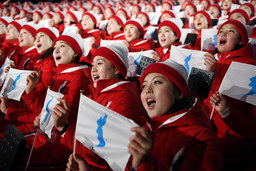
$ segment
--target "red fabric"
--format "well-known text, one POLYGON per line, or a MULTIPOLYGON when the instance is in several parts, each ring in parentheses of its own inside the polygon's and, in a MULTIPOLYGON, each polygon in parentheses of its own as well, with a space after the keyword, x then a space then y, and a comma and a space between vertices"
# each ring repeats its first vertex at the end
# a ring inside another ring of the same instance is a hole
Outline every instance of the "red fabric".
POLYGON ((145 50, 143 51, 148 50, 154 49, 153 48, 152 42, 151 44, 148 40, 144 39, 137 39, 139 40, 134 40, 130 42, 129 43, 129 52, 139 52, 145 50))
POLYGON ((22 58, 18 66, 17 65, 17 69, 30 70, 34 69, 33 68, 31 61, 35 58, 39 56, 39 55, 35 47, 29 47, 32 49, 26 48, 22 48, 23 54, 22 58))
MULTIPOLYGON (((133 120, 138 124, 143 125, 144 123, 141 118, 142 106, 140 101, 140 97, 137 84, 135 82, 131 82, 125 83, 107 91, 100 92, 107 87, 124 80, 112 79, 114 80, 102 80, 98 81, 97 88, 91 88, 92 93, 89 97, 104 106, 111 102, 108 108, 120 114, 133 120)), ((76 153, 83 158, 91 165, 96 167, 91 170, 98 170, 99 168, 103 169, 107 169, 108 167, 107 163, 101 158, 93 152, 84 147, 81 143, 77 141, 76 149, 76 153)), ((74 127, 71 127, 65 134, 65 136, 62 140, 62 144, 67 144, 72 149, 73 145, 74 135, 74 127)))
POLYGON ((136 170, 152 170, 156 171, 169 170, 221 170, 222 158, 222 154, 220 145, 215 133, 211 129, 209 117, 208 117, 198 99, 195 105, 189 110, 185 109, 178 112, 152 118, 151 123, 152 128, 151 135, 153 141, 153 145, 150 157, 136 170), (173 117, 177 117, 184 112, 186 114, 176 120, 173 117), (173 118, 174 120, 168 123, 164 124, 164 122, 171 118, 173 118), (177 155, 182 148, 184 150, 180 155, 177 155))
MULTIPOLYGON (((253 159, 248 152, 255 152, 254 144, 252 147, 251 143, 255 144, 255 127, 256 111, 255 106, 246 103, 241 101, 226 97, 229 105, 230 105, 230 114, 226 118, 222 118, 220 114, 216 111, 214 111, 213 116, 213 121, 217 129, 217 135, 220 140, 223 147, 224 163, 228 170, 233 170, 238 168, 236 167, 245 167, 240 170, 246 169, 244 168, 248 166, 245 163, 250 161, 250 159, 253 159)), ((253 59, 254 57, 252 46, 249 44, 241 49, 223 53, 218 55, 220 60, 217 63, 215 74, 215 78, 208 98, 204 102, 208 109, 208 113, 210 113, 212 109, 209 103, 209 99, 213 93, 218 90, 223 79, 232 61, 256 65, 256 61, 253 59)))
POLYGON ((83 30, 81 28, 80 34, 81 32, 81 37, 84 39, 92 36, 94 37, 96 42, 96 46, 99 46, 100 44, 100 40, 102 39, 103 35, 103 31, 96 29, 92 29, 94 30, 89 29, 83 30))
MULTIPOLYGON (((164 48, 162 47, 158 47, 160 48, 155 48, 155 52, 156 50, 157 52, 160 56, 161 57, 161 61, 164 61, 170 58, 170 53, 171 47, 169 47, 169 48, 164 54, 164 48)), ((181 42, 179 42, 172 45, 177 46, 181 44, 181 42)))
POLYGON ((3 43, 2 44, 1 49, 3 52, 5 56, 5 58, 10 57, 10 59, 14 61, 16 67, 17 66, 18 66, 20 61, 22 57, 22 50, 20 46, 19 45, 19 41, 17 40, 12 40, 10 41, 5 39, 3 43), (14 53, 13 54, 13 55, 10 54, 14 53))
POLYGON ((119 31, 121 32, 115 32, 111 34, 113 35, 108 35, 105 33, 103 37, 104 40, 125 40, 124 34, 123 31, 119 31))

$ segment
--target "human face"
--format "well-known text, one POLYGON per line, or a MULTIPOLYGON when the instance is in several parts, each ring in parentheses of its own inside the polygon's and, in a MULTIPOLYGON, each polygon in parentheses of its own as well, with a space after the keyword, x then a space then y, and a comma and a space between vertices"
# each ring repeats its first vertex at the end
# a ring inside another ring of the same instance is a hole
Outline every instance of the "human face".
POLYGON ((18 15, 18 12, 15 7, 12 7, 11 9, 11 13, 10 11, 12 17, 16 17, 14 16, 18 15))
POLYGON ((65 27, 71 25, 71 22, 74 22, 74 20, 70 14, 66 14, 64 18, 64 23, 65 27))
POLYGON ((232 4, 232 0, 223 0, 222 6, 224 10, 230 9, 232 4))
POLYGON ((133 6, 132 11, 132 15, 136 15, 140 12, 138 7, 137 6, 133 6))
POLYGON ((84 30, 89 29, 94 29, 94 26, 95 24, 89 15, 84 15, 81 22, 82 27, 84 30))
POLYGON ((125 13, 121 10, 118 10, 116 14, 117 16, 126 18, 126 17, 125 13))
POLYGON ((51 19, 51 17, 47 14, 48 15, 44 15, 42 19, 43 20, 51 19))
POLYGON ((209 9, 209 11, 211 15, 214 19, 218 19, 219 15, 220 17, 220 13, 218 9, 219 8, 217 8, 213 6, 212 5, 209 9))
POLYGON ((161 47, 165 48, 169 48, 171 45, 175 43, 178 38, 170 27, 166 26, 162 26, 159 30, 158 37, 159 42, 161 46, 161 47))
POLYGON ((26 16, 26 12, 22 10, 21 9, 20 15, 20 19, 27 17, 26 16))
POLYGON ((246 25, 246 19, 245 18, 241 13, 237 12, 235 13, 234 13, 231 15, 229 20, 235 20, 239 21, 244 24, 246 25))
POLYGON ((57 13, 55 13, 53 17, 54 23, 57 24, 62 21, 62 20, 61 16, 57 13))
POLYGON ((189 18, 189 17, 195 13, 194 8, 192 6, 188 5, 188 7, 187 5, 184 11, 185 17, 189 18))
POLYGON ((132 24, 129 24, 125 26, 124 30, 124 34, 127 41, 130 42, 133 40, 140 39, 141 34, 139 30, 136 26, 132 24))
POLYGON ((73 49, 69 44, 64 41, 60 41, 62 40, 58 41, 55 44, 53 53, 53 57, 55 61, 56 66, 58 66, 60 64, 66 64, 73 63, 75 62, 75 58, 77 55, 73 49))
POLYGON ((170 6, 167 4, 163 4, 161 8, 161 12, 168 11, 166 10, 171 10, 170 6))
POLYGON ((19 40, 20 46, 21 47, 29 47, 34 46, 34 38, 32 34, 28 31, 25 29, 21 29, 18 40, 19 40))
POLYGON ((246 5, 244 5, 239 8, 242 9, 248 12, 248 15, 251 16, 252 15, 252 11, 250 7, 246 5))
POLYGON ((149 23, 148 22, 146 16, 143 14, 139 14, 137 17, 137 19, 141 20, 141 21, 144 27, 145 26, 149 23))
POLYGON ((91 75, 93 82, 94 87, 97 87, 97 83, 99 80, 110 79, 118 79, 119 73, 119 72, 113 64, 105 58, 101 56, 95 56, 93 59, 91 73, 91 75))
POLYGON ((145 9, 146 13, 150 14, 148 13, 153 12, 154 12, 154 8, 150 5, 146 5, 145 9))
POLYGON ((171 81, 165 76, 161 74, 157 73, 151 73, 147 75, 143 81, 143 89, 141 95, 141 99, 143 106, 150 118, 154 118, 153 117, 165 115, 171 108, 175 102, 183 97, 183 95, 179 93, 173 82, 171 81))
POLYGON ((208 22, 206 18, 203 14, 200 13, 196 15, 194 19, 194 25, 197 31, 198 30, 204 29, 208 28, 208 22))
POLYGON ((33 16, 33 22, 34 24, 38 24, 41 19, 40 15, 38 13, 34 13, 33 16))
POLYGON ((7 29, 6 25, 2 22, 0 20, 0 35, 6 34, 7 29))
POLYGON ((96 6, 92 8, 94 9, 92 11, 97 14, 100 15, 101 13, 100 9, 98 9, 100 8, 96 6))
POLYGON ((108 22, 107 29, 108 34, 111 35, 112 35, 112 33, 116 32, 121 31, 121 27, 117 21, 115 19, 111 18, 108 22))
POLYGON ((38 53, 40 54, 44 54, 47 50, 53 46, 53 41, 47 34, 43 32, 40 32, 36 34, 36 36, 35 45, 38 53))
POLYGON ((104 15, 105 19, 108 19, 113 16, 113 15, 112 11, 108 8, 104 11, 104 15))
POLYGON ((8 40, 17 40, 19 35, 19 32, 17 28, 11 24, 10 23, 7 27, 6 38, 8 40))
POLYGON ((171 18, 172 18, 169 14, 165 13, 166 14, 163 14, 160 20, 160 22, 162 22, 170 19, 171 18))
POLYGON ((207 9, 209 5, 207 1, 203 1, 201 2, 202 8, 202 10, 207 10, 207 9))
POLYGON ((225 52, 231 51, 234 50, 235 46, 238 44, 242 44, 242 40, 240 38, 240 34, 236 27, 234 25, 230 24, 225 24, 220 30, 218 35, 217 36, 217 47, 220 53, 225 52))

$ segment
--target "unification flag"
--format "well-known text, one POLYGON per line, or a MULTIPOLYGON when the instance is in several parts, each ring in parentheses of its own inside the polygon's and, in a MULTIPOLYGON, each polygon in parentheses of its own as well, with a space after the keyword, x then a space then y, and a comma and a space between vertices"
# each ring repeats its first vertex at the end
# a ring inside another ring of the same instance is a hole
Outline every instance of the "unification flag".
POLYGON ((142 56, 145 56, 149 58, 152 58, 153 56, 152 52, 155 52, 152 50, 146 50, 148 51, 134 52, 129 52, 128 57, 129 66, 128 69, 127 76, 136 76, 137 67, 139 66, 139 63, 142 56))
POLYGON ((134 133, 130 131, 130 128, 138 126, 135 122, 121 115, 94 101, 83 95, 81 95, 80 98, 78 114, 77 122, 76 126, 75 139, 81 142, 84 146, 93 151, 105 160, 106 160, 111 168, 116 171, 121 171, 125 170, 126 165, 130 157, 128 150, 129 139, 134 133))
POLYGON ((9 66, 12 61, 8 58, 7 57, 4 63, 0 69, 0 85, 1 87, 8 73, 5 72, 5 70, 7 67, 8 66, 9 66))
POLYGON ((171 59, 177 62, 185 67, 189 75, 192 67, 195 67, 201 69, 206 69, 206 67, 204 64, 204 58, 205 58, 204 54, 208 53, 206 52, 200 51, 187 49, 181 48, 174 46, 172 46, 171 49, 170 55, 170 59, 171 59))
POLYGON ((216 29, 202 29, 201 36, 202 34, 201 39, 201 50, 211 50, 213 51, 217 46, 217 34, 218 30, 216 29))
POLYGON ((51 113, 56 105, 60 102, 56 100, 59 98, 62 98, 64 95, 60 93, 52 91, 53 90, 48 89, 47 92, 46 98, 45 99, 43 108, 41 112, 40 123, 40 129, 47 134, 50 139, 51 137, 51 135, 52 129, 54 125, 54 121, 52 116, 51 113))
POLYGON ((20 99, 26 87, 26 79, 29 74, 33 72, 31 71, 25 70, 21 70, 10 68, 0 94, 0 96, 5 97, 3 98, 11 99, 15 100, 20 101, 20 99))
POLYGON ((236 62, 232 62, 229 68, 224 77, 220 87, 219 90, 220 93, 239 100, 244 101, 251 104, 256 105, 256 66, 253 65, 236 62))

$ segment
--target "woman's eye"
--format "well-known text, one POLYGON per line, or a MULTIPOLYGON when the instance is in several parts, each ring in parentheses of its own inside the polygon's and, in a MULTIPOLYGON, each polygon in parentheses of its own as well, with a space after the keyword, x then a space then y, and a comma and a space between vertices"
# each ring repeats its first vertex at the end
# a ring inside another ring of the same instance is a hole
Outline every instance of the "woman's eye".
POLYGON ((161 84, 163 82, 159 81, 154 81, 154 84, 161 84))
POLYGON ((142 85, 143 90, 146 86, 147 85, 142 85))
POLYGON ((235 32, 233 30, 229 30, 229 32, 235 32))
POLYGON ((61 45, 60 47, 65 47, 65 45, 61 45))

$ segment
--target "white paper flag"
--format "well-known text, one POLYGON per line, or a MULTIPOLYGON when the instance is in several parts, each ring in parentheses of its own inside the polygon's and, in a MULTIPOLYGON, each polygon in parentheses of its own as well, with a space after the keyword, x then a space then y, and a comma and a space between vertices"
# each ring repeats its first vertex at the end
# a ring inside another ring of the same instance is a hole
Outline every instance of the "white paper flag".
POLYGON ((152 38, 155 31, 157 32, 158 27, 150 26, 144 35, 144 39, 147 39, 148 40, 152 38))
POLYGON ((43 108, 41 112, 40 123, 40 129, 47 134, 50 139, 51 137, 51 135, 52 129, 54 125, 54 121, 52 116, 51 113, 56 105, 56 104, 60 103, 56 100, 59 98, 62 98, 64 95, 60 93, 55 92, 49 89, 48 88, 46 97, 45 99, 43 108))
POLYGON ((192 33, 192 30, 194 29, 181 29, 181 35, 180 40, 183 45, 185 43, 185 39, 186 39, 188 33, 192 33))
POLYGON ((153 57, 152 52, 155 52, 152 50, 146 50, 148 51, 134 52, 130 52, 128 55, 128 59, 129 65, 128 69, 127 76, 136 76, 136 71, 140 61, 141 57, 144 56, 151 58, 153 57))
POLYGON ((217 34, 218 30, 216 29, 202 29, 201 36, 201 50, 214 50, 217 46, 217 34))
POLYGON ((62 34, 62 35, 66 34, 71 33, 77 34, 79 29, 74 23, 73 25, 67 26, 65 28, 62 34))
POLYGON ((160 12, 161 13, 154 12, 150 12, 148 15, 150 19, 150 24, 154 25, 158 25, 158 22, 160 17, 162 13, 160 12))
POLYGON ((83 39, 84 41, 84 49, 83 56, 88 56, 89 53, 91 49, 90 44, 91 37, 90 37, 83 39))
POLYGON ((224 77, 220 87, 219 90, 220 93, 239 100, 244 101, 251 104, 256 105, 256 66, 237 62, 232 62, 229 68, 224 77))
POLYGON ((21 70, 10 68, 0 94, 2 97, 15 100, 20 101, 20 99, 26 87, 26 79, 29 74, 33 72, 31 71, 25 70, 21 70))
POLYGON ((170 55, 170 59, 172 59, 177 62, 184 66, 189 74, 192 68, 192 67, 196 67, 200 69, 205 69, 206 67, 204 64, 204 58, 205 58, 204 54, 208 53, 207 52, 192 50, 181 48, 174 46, 172 46, 171 49, 170 55))
POLYGON ((123 43, 123 40, 101 40, 100 46, 108 46, 114 44, 123 43))
POLYGON ((130 128, 138 126, 135 122, 111 110, 106 107, 101 105, 85 96, 81 95, 80 99, 77 123, 76 128, 75 138, 79 141, 89 149, 93 151, 107 161, 109 165, 113 170, 117 171, 121 171, 125 170, 126 165, 129 159, 130 155, 128 152, 129 139, 134 133, 130 131, 130 128))
POLYGON ((14 62, 12 61, 8 58, 7 57, 4 63, 0 69, 0 85, 1 87, 8 73, 5 72, 5 70, 7 67, 8 66, 9 66, 11 62, 14 62))

